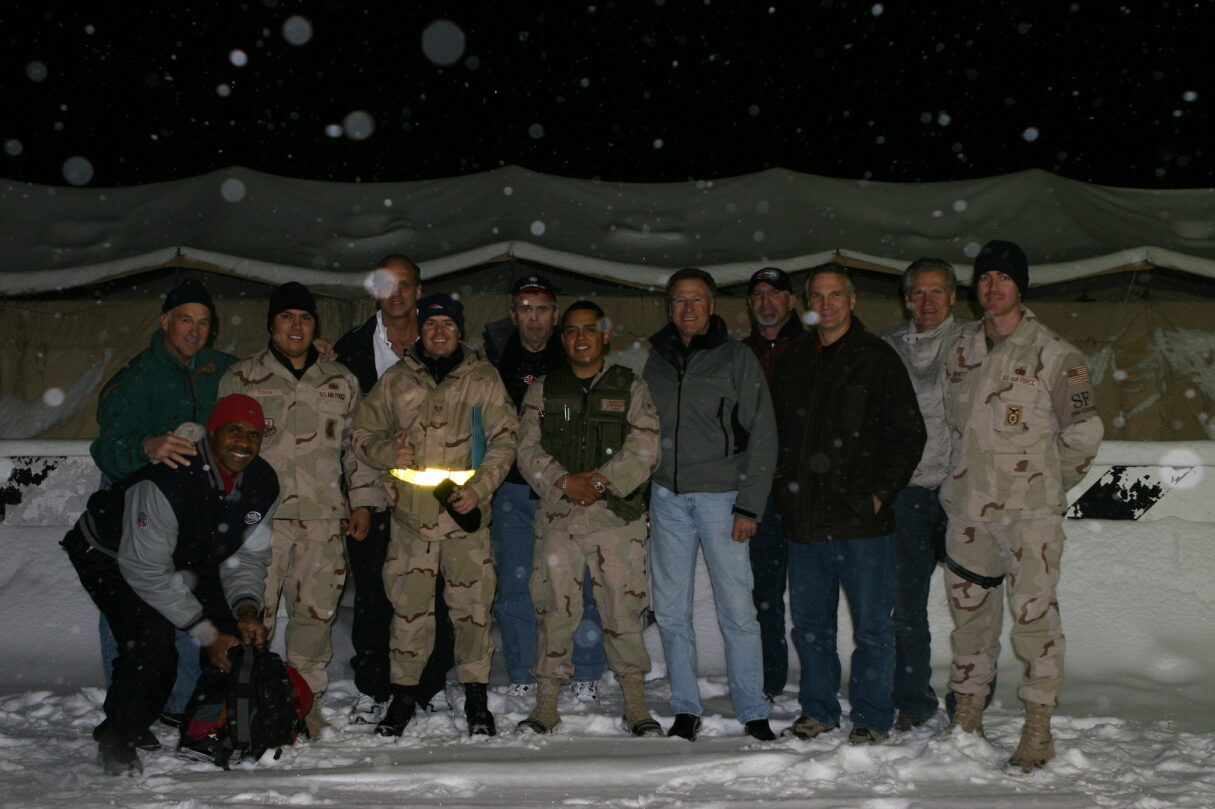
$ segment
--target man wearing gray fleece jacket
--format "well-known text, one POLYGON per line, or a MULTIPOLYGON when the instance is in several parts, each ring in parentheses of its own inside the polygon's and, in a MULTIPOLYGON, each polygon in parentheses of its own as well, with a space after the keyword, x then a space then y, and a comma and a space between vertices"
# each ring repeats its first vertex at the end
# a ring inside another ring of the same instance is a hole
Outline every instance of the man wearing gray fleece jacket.
POLYGON ((776 462, 777 438, 771 399, 764 374, 752 351, 728 334, 724 320, 714 314, 715 283, 703 269, 678 270, 666 284, 670 323, 651 338, 652 349, 643 373, 660 415, 663 461, 651 479, 651 597, 666 656, 674 722, 667 735, 695 740, 702 711, 698 692, 695 636, 692 615, 697 548, 703 548, 724 641, 730 692, 737 717, 749 735, 762 740, 774 738, 768 723, 769 704, 763 699, 761 638, 752 594, 753 582, 747 544, 762 518, 776 462))
POLYGON ((926 427, 927 439, 922 455, 908 485, 898 495, 895 505, 895 532, 894 539, 896 590, 892 619, 895 647, 893 698, 898 715, 894 727, 902 732, 923 724, 937 712, 939 702, 931 686, 931 638, 927 606, 940 543, 944 540, 945 518, 937 493, 949 470, 951 437, 945 416, 943 393, 946 352, 969 319, 956 319, 951 312, 956 299, 956 276, 952 265, 942 259, 922 258, 912 263, 903 275, 903 292, 912 318, 884 331, 880 336, 897 351, 908 371, 926 427))

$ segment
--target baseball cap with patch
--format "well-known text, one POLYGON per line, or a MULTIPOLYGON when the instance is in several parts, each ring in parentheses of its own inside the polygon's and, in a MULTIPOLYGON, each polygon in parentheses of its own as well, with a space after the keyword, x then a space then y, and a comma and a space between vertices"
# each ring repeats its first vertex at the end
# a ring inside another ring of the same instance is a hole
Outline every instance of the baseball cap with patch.
POLYGON ((514 281, 511 292, 512 297, 522 294, 541 294, 546 295, 555 301, 559 290, 544 276, 537 274, 532 274, 514 281))
POLYGON ((750 278, 747 288, 747 294, 750 295, 758 284, 767 283, 775 289, 788 292, 793 292, 791 280, 786 272, 776 267, 765 267, 755 272, 750 278))

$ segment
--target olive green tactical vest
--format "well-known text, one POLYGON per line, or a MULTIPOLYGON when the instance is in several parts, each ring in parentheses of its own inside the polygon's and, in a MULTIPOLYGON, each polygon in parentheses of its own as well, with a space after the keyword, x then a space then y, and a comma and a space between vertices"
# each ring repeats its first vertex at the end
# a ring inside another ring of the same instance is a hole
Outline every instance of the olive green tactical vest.
MULTIPOLYGON (((567 365, 544 376, 544 411, 540 414, 541 432, 541 446, 567 470, 575 473, 602 466, 622 447, 629 431, 628 415, 632 382, 635 376, 631 370, 617 365, 611 366, 587 394, 583 392, 581 382, 567 365)), ((628 523, 638 519, 644 514, 643 486, 623 498, 609 491, 604 494, 604 501, 613 514, 628 523)))

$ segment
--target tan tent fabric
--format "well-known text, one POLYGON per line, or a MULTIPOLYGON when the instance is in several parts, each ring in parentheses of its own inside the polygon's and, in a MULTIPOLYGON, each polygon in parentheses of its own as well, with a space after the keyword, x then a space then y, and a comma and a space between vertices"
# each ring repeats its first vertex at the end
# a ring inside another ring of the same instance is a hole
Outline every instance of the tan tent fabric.
MULTIPOLYGON (((1048 325, 1075 343, 1089 358, 1109 439, 1136 440, 1215 440, 1215 426, 1208 417, 1215 397, 1215 302, 1033 302, 1029 303, 1048 325)), ((156 325, 161 297, 174 281, 167 277, 104 296, 100 301, 0 299, 0 416, 6 413, 27 427, 48 419, 54 425, 32 434, 18 432, 0 437, 88 438, 96 435, 95 412, 97 389, 129 358, 143 349, 156 325), (96 384, 80 398, 60 396, 105 358, 110 353, 96 384)), ((587 285, 563 290, 563 303, 591 295, 605 308, 614 328, 613 350, 635 363, 648 347, 647 338, 667 321, 662 293, 587 285)), ((265 310, 269 287, 259 285, 245 289, 238 283, 217 299, 220 321, 214 346, 243 357, 259 349, 266 341, 265 310)), ((469 341, 479 345, 484 324, 507 315, 506 280, 513 271, 507 265, 482 274, 427 282, 426 290, 455 292, 465 302, 469 341)), ((318 298, 323 336, 333 340, 372 313, 367 299, 318 298)), ((902 303, 894 294, 862 296, 857 312, 869 329, 879 331, 904 317, 902 303)), ((750 330, 742 296, 721 296, 717 309, 738 337, 750 330)), ((207 282, 214 292, 224 281, 209 276, 207 282)), ((970 314, 968 305, 958 304, 957 313, 970 314)))

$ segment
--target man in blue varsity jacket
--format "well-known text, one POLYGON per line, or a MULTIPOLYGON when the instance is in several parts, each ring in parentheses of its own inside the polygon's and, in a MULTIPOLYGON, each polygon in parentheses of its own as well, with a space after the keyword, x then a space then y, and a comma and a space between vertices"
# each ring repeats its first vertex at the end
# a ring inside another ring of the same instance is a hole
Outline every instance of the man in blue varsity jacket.
POLYGON ((219 400, 196 447, 198 455, 192 465, 149 464, 121 482, 90 497, 88 508, 61 543, 89 594, 110 623, 119 645, 112 681, 104 702, 105 720, 94 729, 99 763, 107 774, 132 774, 142 769, 134 744, 156 717, 174 683, 177 655, 174 638, 176 628, 189 633, 201 649, 200 690, 207 690, 230 666, 227 649, 242 643, 264 644, 267 630, 261 621, 266 571, 270 556, 271 521, 279 499, 279 485, 272 467, 259 456, 265 417, 255 400, 236 393, 219 400))

